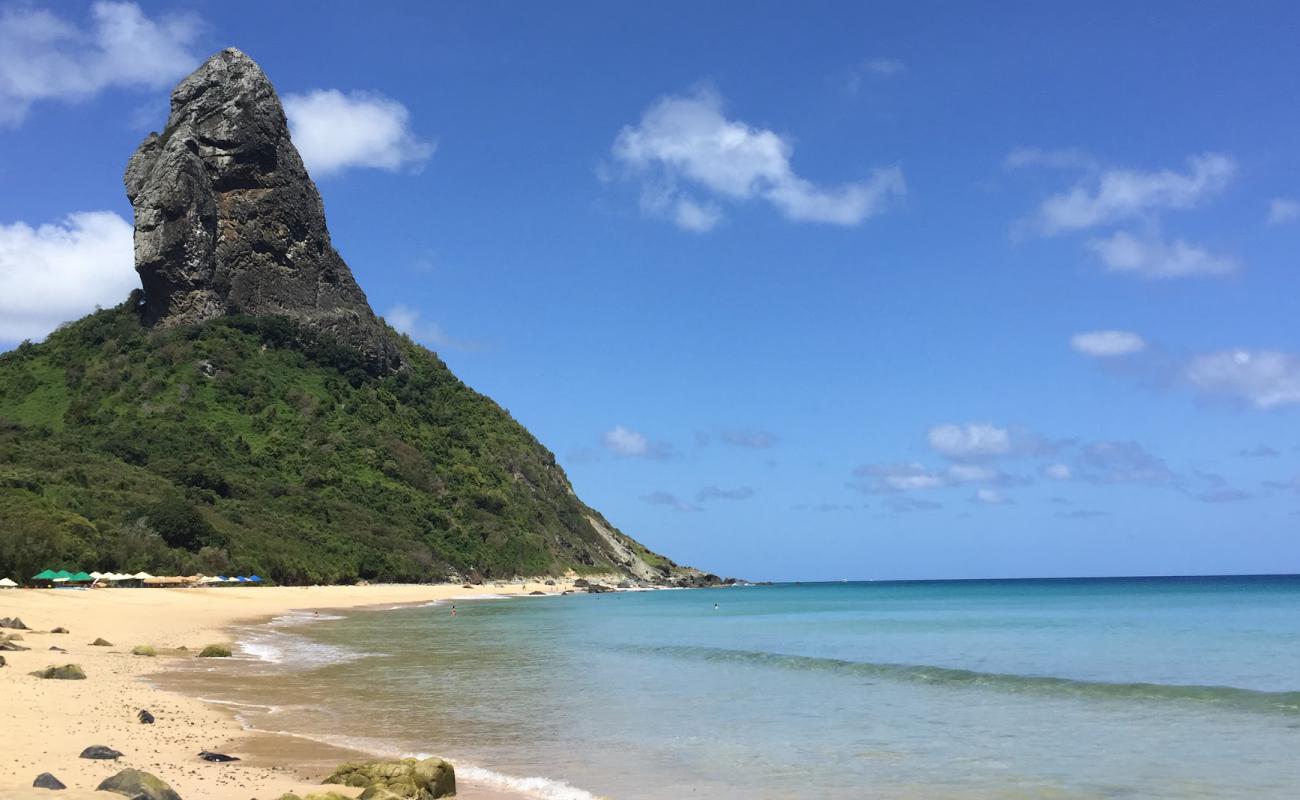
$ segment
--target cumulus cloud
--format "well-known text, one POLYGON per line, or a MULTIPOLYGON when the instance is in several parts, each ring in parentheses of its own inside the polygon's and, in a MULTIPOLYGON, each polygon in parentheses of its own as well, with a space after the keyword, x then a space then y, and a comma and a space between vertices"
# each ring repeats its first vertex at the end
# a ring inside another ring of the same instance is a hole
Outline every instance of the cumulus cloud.
POLYGON ((16 342, 25 339, 41 339, 61 323, 83 316, 97 306, 110 306, 120 304, 140 284, 134 266, 132 225, 115 213, 107 211, 73 213, 60 223, 32 227, 25 223, 0 224, 0 341, 16 342))
POLYGON ((937 452, 946 457, 958 460, 967 459, 985 459, 1009 454, 1012 450, 1012 438, 1009 430, 987 423, 968 423, 963 425, 955 424, 944 424, 932 427, 927 436, 930 446, 937 452))
POLYGON ((1067 192, 1051 196, 1040 207, 1037 216, 1038 228, 1046 235, 1085 229, 1135 218, 1166 209, 1189 209, 1226 187, 1237 171, 1236 161, 1226 155, 1207 153, 1189 159, 1187 172, 1164 170, 1153 172, 1121 169, 1105 170, 1095 178, 1081 182, 1067 192))
POLYGON ((417 136, 410 126, 410 113, 402 103, 377 93, 357 91, 346 93, 329 89, 286 95, 283 102, 293 141, 310 173, 316 177, 328 176, 349 168, 364 167, 392 171, 421 169, 435 150, 435 144, 417 136))
POLYGON ((993 489, 982 488, 977 490, 973 498, 974 501, 985 505, 1006 505, 1013 502, 1001 492, 993 489))
POLYGON ((1258 409, 1270 409, 1300 404, 1300 356, 1278 351, 1237 349, 1203 354, 1193 357, 1186 366, 1185 377, 1192 386, 1207 393, 1241 400, 1258 409))
POLYGON ((601 444, 615 456, 656 459, 667 459, 672 457, 672 447, 665 442, 653 442, 643 434, 624 426, 619 425, 601 435, 601 444))
POLYGON ((1073 170, 1087 170, 1099 168, 1099 164, 1095 158, 1082 149, 1074 148, 1045 149, 1034 147, 1016 147, 1004 158, 1003 165, 1005 169, 1012 170, 1031 168, 1043 168, 1073 170))
POLYGON ((382 316, 393 328, 419 342, 435 349, 472 351, 483 349, 488 346, 486 342, 452 337, 436 322, 421 320, 422 312, 404 304, 399 304, 392 307, 382 316))
POLYGON ((1135 441, 1100 441, 1083 445, 1077 457, 1078 473, 1084 481, 1101 484, 1118 484, 1125 483, 1155 485, 1166 485, 1173 482, 1176 476, 1163 460, 1150 453, 1135 441))
POLYGON ((679 512, 698 512, 703 510, 701 507, 682 499, 667 491, 656 491, 641 497, 642 501, 648 504, 667 507, 679 512))
POLYGON ((1111 358, 1136 354, 1146 349, 1147 344, 1143 338, 1135 333, 1116 330, 1101 330, 1077 334, 1071 338, 1070 345, 1076 351, 1089 357, 1102 358, 1111 358))
POLYGON ((35 102, 46 100, 76 101, 89 98, 110 87, 164 88, 194 68, 198 59, 191 50, 200 28, 197 18, 191 15, 162 15, 151 19, 133 2, 96 2, 91 7, 89 24, 83 27, 46 9, 24 4, 12 5, 0 11, 0 125, 19 125, 35 102))
POLYGON ((1057 462, 1049 464, 1043 466, 1040 471, 1043 476, 1053 480, 1062 481, 1071 479, 1073 472, 1067 464, 1057 462))
POLYGON ((887 494, 919 491, 974 484, 1006 486, 1024 483, 1024 479, 1006 473, 984 464, 957 463, 941 469, 932 468, 917 462, 886 464, 870 464, 859 466, 853 471, 854 481, 848 485, 869 494, 887 494))
POLYGON ((705 502, 713 500, 745 500, 753 497, 755 492, 751 487, 745 486, 732 489, 723 489, 713 485, 702 488, 696 495, 697 502, 705 502))
POLYGON ((686 230, 701 232, 711 229, 722 219, 722 211, 714 201, 766 201, 789 220, 853 226, 884 210, 892 199, 905 193, 903 174, 898 168, 876 169, 869 179, 830 187, 819 186, 795 173, 790 162, 793 146, 776 132, 725 117, 720 96, 714 91, 702 90, 690 96, 664 96, 645 111, 639 124, 622 128, 611 149, 615 160, 643 181, 642 210, 669 219, 686 230))
POLYGON ((1168 242, 1156 236, 1138 237, 1126 231, 1118 231, 1108 237, 1090 240, 1087 246, 1101 261, 1108 271, 1159 279, 1178 278, 1194 276, 1221 276, 1236 272, 1241 266, 1236 258, 1211 253, 1204 248, 1179 239, 1168 242))
POLYGON ((1300 201, 1289 198, 1275 198, 1270 201, 1267 222, 1271 225, 1280 225, 1300 221, 1300 201))

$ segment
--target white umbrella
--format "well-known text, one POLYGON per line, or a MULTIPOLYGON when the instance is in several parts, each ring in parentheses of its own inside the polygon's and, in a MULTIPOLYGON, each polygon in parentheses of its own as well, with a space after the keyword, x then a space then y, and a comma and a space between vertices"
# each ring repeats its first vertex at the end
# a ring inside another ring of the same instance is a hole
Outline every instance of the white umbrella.
POLYGON ((130 577, 133 579, 145 580, 153 577, 155 577, 145 572, 141 571, 130 577))
POLYGON ((18 584, 8 578, 0 578, 0 587, 8 588, 12 588, 17 587, 18 584))
POLYGON ((100 579, 106 576, 98 571, 89 573, 90 577, 96 579, 100 579))

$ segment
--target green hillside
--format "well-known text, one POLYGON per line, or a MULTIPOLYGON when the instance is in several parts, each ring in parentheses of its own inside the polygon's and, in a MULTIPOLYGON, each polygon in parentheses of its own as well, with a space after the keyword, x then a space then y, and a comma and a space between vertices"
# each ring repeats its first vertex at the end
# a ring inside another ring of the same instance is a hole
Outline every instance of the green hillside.
POLYGON ((491 577, 620 571, 643 579, 662 580, 676 567, 615 530, 575 496, 555 457, 496 404, 458 381, 437 356, 394 332, 405 368, 378 376, 367 372, 360 354, 283 318, 229 316, 187 327, 145 329, 137 318, 134 298, 116 309, 101 311, 55 332, 43 344, 26 344, 0 357, 0 573, 26 577, 45 567, 185 573, 256 573, 286 583, 491 577))

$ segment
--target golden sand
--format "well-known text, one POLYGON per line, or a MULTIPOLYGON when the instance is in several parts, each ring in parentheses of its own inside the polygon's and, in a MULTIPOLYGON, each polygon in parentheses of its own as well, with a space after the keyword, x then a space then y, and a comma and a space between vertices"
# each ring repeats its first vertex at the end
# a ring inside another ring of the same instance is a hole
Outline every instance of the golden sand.
MULTIPOLYGON (((151 686, 145 679, 182 659, 194 658, 205 645, 230 642, 229 627, 297 610, 325 610, 526 593, 541 588, 535 581, 530 584, 485 585, 467 588, 457 585, 393 585, 305 587, 229 587, 178 589, 0 590, 0 617, 20 617, 33 631, 16 631, 29 651, 2 653, 9 665, 0 669, 0 796, 106 800, 119 795, 92 792, 101 780, 128 766, 150 772, 170 784, 186 800, 273 800, 286 792, 311 790, 332 765, 359 754, 291 737, 244 731, 228 710, 151 686), (44 680, 28 674, 35 669, 70 663, 84 667, 87 680, 44 680), (78 754, 89 745, 105 745, 125 754, 117 761, 80 759, 78 754), (69 787, 56 795, 30 785, 41 772, 50 772, 69 787), (208 763, 197 756, 202 749, 245 756, 239 763, 208 763), (157 648, 156 658, 130 654, 136 644, 157 648), (158 720, 152 725, 139 723, 136 713, 147 708, 158 720), (112 643, 112 647, 90 646, 100 636, 112 643), (54 627, 68 628, 69 634, 47 633, 54 627)), ((468 800, 495 800, 509 796, 461 781, 459 796, 468 800)), ((555 592, 570 587, 545 587, 555 592)))

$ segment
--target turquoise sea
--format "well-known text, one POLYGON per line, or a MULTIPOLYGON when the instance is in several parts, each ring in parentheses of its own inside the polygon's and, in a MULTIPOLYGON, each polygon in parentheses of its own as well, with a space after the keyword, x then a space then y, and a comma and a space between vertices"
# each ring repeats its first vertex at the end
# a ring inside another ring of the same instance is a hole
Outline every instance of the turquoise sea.
POLYGON ((299 732, 381 753, 430 753, 453 759, 462 774, 552 798, 801 798, 934 797, 1179 798, 1300 796, 1300 577, 1160 578, 806 584, 459 602, 454 618, 447 603, 316 619, 297 615, 245 632, 237 678, 221 689, 250 727, 299 732))

